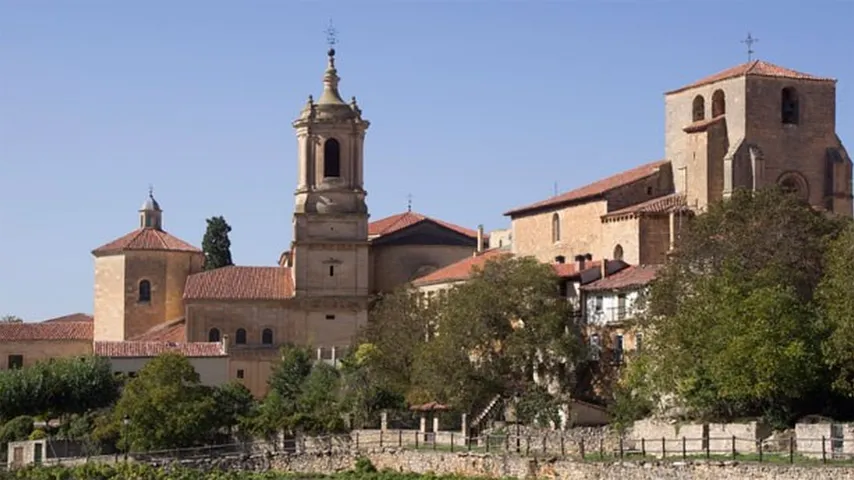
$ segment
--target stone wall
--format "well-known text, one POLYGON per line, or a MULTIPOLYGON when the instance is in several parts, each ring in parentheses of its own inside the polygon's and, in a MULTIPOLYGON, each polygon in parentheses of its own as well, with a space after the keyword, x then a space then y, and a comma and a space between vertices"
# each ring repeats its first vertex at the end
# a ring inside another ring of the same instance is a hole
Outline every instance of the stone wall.
MULTIPOLYGON (((782 480, 854 480, 854 466, 822 467, 741 463, 733 462, 584 462, 546 458, 535 459, 511 455, 435 452, 420 452, 386 449, 362 453, 379 469, 406 472, 498 477, 646 480, 690 479, 703 480, 742 480, 748 478, 755 480, 769 479, 782 480)), ((221 469, 255 471, 274 470, 295 473, 329 473, 340 472, 353 468, 358 455, 352 454, 295 454, 261 455, 245 457, 223 457, 181 462, 186 466, 208 469, 221 469)))

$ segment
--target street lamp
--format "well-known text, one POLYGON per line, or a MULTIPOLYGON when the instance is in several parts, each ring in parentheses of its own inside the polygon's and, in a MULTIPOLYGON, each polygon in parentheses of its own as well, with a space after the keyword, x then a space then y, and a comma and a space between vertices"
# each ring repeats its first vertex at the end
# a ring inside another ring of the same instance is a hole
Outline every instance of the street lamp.
POLYGON ((125 442, 124 449, 124 462, 126 463, 128 460, 128 454, 130 447, 130 445, 127 433, 128 427, 130 423, 130 417, 127 415, 125 415, 122 421, 123 427, 123 434, 125 442))

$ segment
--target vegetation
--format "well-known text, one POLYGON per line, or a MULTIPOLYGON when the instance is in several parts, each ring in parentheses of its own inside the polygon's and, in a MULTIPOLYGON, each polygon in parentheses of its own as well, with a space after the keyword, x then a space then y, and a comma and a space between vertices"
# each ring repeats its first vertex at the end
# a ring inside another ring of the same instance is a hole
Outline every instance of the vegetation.
POLYGON ((230 249, 231 243, 228 235, 232 229, 223 216, 218 216, 207 219, 207 228, 202 241, 202 247, 205 257, 204 270, 211 270, 227 266, 233 265, 230 249))
POLYGON ((677 250, 650 289, 647 314, 637 326, 651 332, 642 355, 627 368, 618 397, 617 412, 624 417, 634 417, 654 412, 696 419, 727 420, 758 415, 782 425, 810 413, 850 416, 852 412, 842 395, 851 395, 854 369, 851 334, 854 330, 854 282, 854 233, 847 221, 818 212, 792 196, 770 189, 753 193, 739 190, 729 201, 710 206, 707 212, 696 217, 680 239, 677 250))
POLYGON ((0 323, 22 323, 23 319, 17 316, 13 315, 3 315, 0 319, 0 323))

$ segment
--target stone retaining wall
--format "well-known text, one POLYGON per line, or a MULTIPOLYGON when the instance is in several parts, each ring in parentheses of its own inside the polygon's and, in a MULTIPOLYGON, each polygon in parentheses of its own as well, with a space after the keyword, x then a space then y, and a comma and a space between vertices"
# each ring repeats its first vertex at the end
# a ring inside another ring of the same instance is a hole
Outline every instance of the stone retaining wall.
MULTIPOLYGON (((388 449, 362 453, 379 469, 408 472, 500 477, 644 480, 694 479, 699 480, 763 480, 854 480, 854 466, 797 466, 726 462, 626 462, 622 463, 586 462, 551 459, 534 459, 510 455, 434 452, 421 452, 388 449)), ((188 466, 206 469, 220 468, 259 471, 274 470, 297 473, 331 473, 352 469, 357 456, 353 454, 280 454, 275 455, 195 460, 181 463, 188 466)))

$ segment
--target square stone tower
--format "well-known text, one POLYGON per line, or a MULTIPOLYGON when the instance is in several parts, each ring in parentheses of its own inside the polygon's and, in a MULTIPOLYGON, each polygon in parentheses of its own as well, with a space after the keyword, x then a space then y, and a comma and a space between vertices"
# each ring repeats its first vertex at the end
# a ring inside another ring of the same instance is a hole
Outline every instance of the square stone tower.
POLYGON ((815 207, 852 217, 852 162, 835 131, 836 81, 799 72, 759 60, 755 60, 724 71, 666 94, 665 157, 672 162, 676 192, 685 193, 689 206, 702 210, 710 203, 727 197, 737 188, 755 189, 776 184, 799 195, 815 207))

